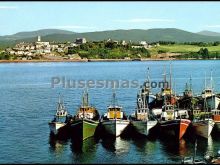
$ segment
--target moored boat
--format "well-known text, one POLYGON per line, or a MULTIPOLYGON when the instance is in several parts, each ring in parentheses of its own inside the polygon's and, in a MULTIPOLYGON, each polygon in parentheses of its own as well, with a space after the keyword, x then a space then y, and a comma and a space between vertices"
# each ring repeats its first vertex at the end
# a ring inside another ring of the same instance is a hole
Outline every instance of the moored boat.
POLYGON ((122 134, 125 129, 129 124, 129 119, 128 121, 127 117, 123 111, 121 106, 117 105, 116 102, 116 94, 114 90, 113 93, 112 104, 109 106, 108 107, 107 113, 105 113, 103 117, 101 119, 101 124, 103 127, 106 133, 114 137, 118 137, 122 134))
MULTIPOLYGON (((148 105, 153 101, 149 99, 152 98, 156 98, 155 95, 154 97, 150 91, 150 86, 145 84, 150 83, 149 73, 148 72, 148 76, 147 80, 141 88, 137 96, 137 107, 135 111, 135 115, 133 116, 131 116, 131 124, 135 129, 135 131, 139 134, 143 135, 148 136, 153 128, 157 125, 158 122, 157 121, 150 112, 149 109, 148 105)), ((149 67, 148 70, 149 71, 149 67)))
POLYGON ((59 95, 59 99, 57 108, 56 113, 53 120, 47 124, 49 124, 49 127, 52 134, 57 135, 64 130, 66 125, 67 125, 68 121, 69 118, 68 113, 64 105, 63 100, 62 101, 59 95))
POLYGON ((214 94, 213 95, 212 80, 212 74, 211 77, 210 86, 207 86, 206 83, 206 75, 205 78, 205 88, 202 92, 202 94, 201 96, 203 100, 203 113, 202 111, 200 116, 199 114, 199 117, 194 119, 192 122, 192 125, 194 130, 196 134, 197 135, 202 137, 207 138, 209 137, 212 131, 215 124, 215 122, 212 118, 212 112, 211 112, 208 110, 212 108, 209 108, 209 106, 207 100, 208 97, 212 97, 214 94))
MULTIPOLYGON (((159 120, 160 130, 160 135, 163 136, 167 136, 171 137, 175 140, 180 140, 186 132, 186 131, 189 126, 191 122, 188 118, 189 118, 188 111, 184 109, 179 109, 175 107, 177 100, 175 95, 173 95, 171 80, 171 65, 170 68, 170 81, 169 85, 162 89, 163 103, 161 116, 159 120)), ((166 74, 163 75, 165 75, 164 80, 165 83, 166 81, 166 74)))
POLYGON ((84 140, 95 135, 96 129, 99 123, 99 114, 96 108, 90 105, 89 104, 88 91, 86 90, 83 95, 82 102, 82 103, 77 113, 72 119, 71 123, 72 137, 75 138, 79 138, 80 140, 84 140))
MULTIPOLYGON (((167 105, 163 107, 162 118, 163 119, 159 121, 160 127, 160 133, 163 135, 167 135, 172 137, 176 140, 180 140, 183 136, 185 133, 191 122, 188 118, 187 120, 187 116, 181 116, 178 112, 178 110, 174 109, 174 106, 172 105, 167 105)), ((188 112, 187 111, 186 109, 184 114, 188 112)))
POLYGON ((213 129, 215 122, 214 123, 213 119, 209 118, 206 118, 202 120, 196 120, 192 121, 192 125, 193 129, 194 130, 196 135, 206 138, 208 138, 210 135, 213 129))

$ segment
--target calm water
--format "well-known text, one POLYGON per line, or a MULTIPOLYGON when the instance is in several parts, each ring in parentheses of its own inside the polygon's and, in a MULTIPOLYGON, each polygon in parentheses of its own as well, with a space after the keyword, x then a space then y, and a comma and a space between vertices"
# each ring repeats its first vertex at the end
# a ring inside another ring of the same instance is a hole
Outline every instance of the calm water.
MULTIPOLYGON (((1 93, 0 104, 0 119, 1 123, 0 132, 0 163, 114 163, 179 163, 182 156, 188 156, 192 154, 194 149, 194 143, 189 139, 183 139, 178 145, 168 140, 154 139, 127 139, 117 138, 116 141, 104 140, 94 141, 92 137, 84 142, 81 150, 74 147, 74 143, 69 140, 65 141, 55 141, 50 138, 48 123, 53 117, 59 92, 63 95, 66 107, 71 114, 74 114, 79 105, 83 89, 73 88, 70 89, 64 88, 61 85, 51 88, 51 78, 57 76, 61 77, 65 76, 66 79, 77 80, 137 80, 142 83, 146 76, 147 67, 150 67, 151 79, 157 81, 162 80, 163 68, 167 64, 167 74, 169 71, 169 61, 159 61, 157 62, 150 61, 146 62, 125 62, 63 63, 42 63, 0 64, 0 89, 1 93)), ((220 61, 216 60, 212 61, 172 61, 173 79, 175 86, 176 92, 180 93, 185 89, 185 84, 189 79, 192 74, 193 89, 195 94, 199 94, 204 85, 205 70, 208 78, 211 68, 213 71, 214 87, 216 92, 220 92, 220 86, 219 82, 220 78, 220 61)), ((98 108, 100 113, 104 113, 111 100, 111 88, 104 89, 96 88, 94 89, 89 89, 90 97, 90 102, 98 108)), ((116 90, 118 101, 124 108, 124 110, 128 115, 132 113, 135 107, 137 88, 121 88, 116 90)), ((198 158, 209 152, 216 152, 220 147, 219 137, 212 136, 208 139, 198 139, 198 158)), ((160 91, 157 87, 153 92, 160 91)))

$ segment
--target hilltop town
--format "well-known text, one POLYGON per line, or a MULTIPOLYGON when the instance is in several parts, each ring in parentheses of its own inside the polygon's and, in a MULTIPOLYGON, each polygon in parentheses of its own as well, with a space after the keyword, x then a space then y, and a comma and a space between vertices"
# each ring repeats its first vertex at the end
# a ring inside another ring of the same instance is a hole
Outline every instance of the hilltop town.
POLYGON ((219 47, 219 43, 216 42, 212 43, 193 42, 191 43, 177 43, 169 41, 163 41, 148 43, 147 41, 143 41, 135 42, 122 40, 118 41, 117 40, 109 39, 101 41, 89 41, 85 38, 77 38, 72 42, 50 42, 42 40, 42 36, 37 36, 35 42, 22 42, 18 43, 13 47, 9 47, 1 51, 0 52, 0 62, 9 61, 38 61, 103 61, 124 61, 139 60, 137 61, 146 60, 159 60, 182 59, 216 59, 220 58, 219 47))
POLYGON ((57 43, 53 42, 51 43, 46 41, 42 41, 40 36, 39 35, 36 42, 28 43, 22 42, 18 44, 14 45, 16 46, 12 48, 6 48, 4 52, 9 55, 13 57, 18 60, 23 60, 42 59, 54 60, 65 59, 81 59, 79 55, 77 54, 68 54, 68 51, 73 48, 85 43, 86 43, 86 39, 84 38, 80 38, 76 39, 76 41, 72 43, 68 42, 69 43, 57 43))
POLYGON ((74 42, 59 43, 55 42, 42 41, 41 36, 37 36, 36 42, 22 42, 17 44, 11 48, 7 48, 1 52, 5 54, 7 60, 24 60, 22 61, 29 60, 77 60, 100 59, 123 59, 127 60, 145 58, 149 58, 150 56, 148 49, 159 46, 159 43, 156 43, 153 45, 148 44, 146 41, 141 41, 138 43, 127 42, 123 40, 122 41, 118 41, 110 39, 102 41, 96 42, 98 41, 87 41, 86 38, 76 38, 74 42), (114 53, 119 54, 121 53, 123 57, 115 55, 114 53), (105 56, 109 54, 109 57, 105 56))

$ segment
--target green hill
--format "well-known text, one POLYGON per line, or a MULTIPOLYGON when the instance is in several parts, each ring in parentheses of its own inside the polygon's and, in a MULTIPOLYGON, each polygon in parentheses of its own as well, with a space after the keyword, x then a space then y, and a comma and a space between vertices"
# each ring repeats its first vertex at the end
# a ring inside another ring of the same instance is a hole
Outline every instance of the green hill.
POLYGON ((43 36, 54 34, 74 34, 74 32, 65 30, 53 29, 43 29, 41 30, 34 31, 24 32, 19 32, 15 34, 11 35, 0 36, 0 40, 10 40, 8 41, 14 40, 18 40, 28 38, 37 37, 38 35, 43 36))
MULTIPOLYGON (((126 30, 119 30, 99 31, 95 32, 77 33, 72 32, 68 31, 62 31, 58 30, 57 32, 50 29, 48 29, 47 33, 41 33, 34 31, 36 32, 24 32, 15 34, 15 35, 20 37, 24 37, 26 38, 18 39, 14 40, 14 37, 13 39, 15 43, 21 42, 23 41, 28 42, 32 42, 36 41, 37 34, 42 36, 42 41, 49 41, 64 42, 68 41, 73 42, 76 38, 83 37, 87 39, 88 40, 97 41, 102 40, 106 40, 110 38, 114 40, 124 40, 128 41, 130 40, 133 42, 137 42, 143 40, 148 41, 146 42, 168 41, 172 41, 180 43, 185 42, 207 42, 220 41, 220 36, 207 36, 178 29, 172 28, 167 28, 163 29, 159 28, 158 29, 154 29, 142 30, 138 29, 126 30), (28 36, 32 36, 33 37, 28 37, 28 36)), ((9 38, 7 43, 8 43, 12 44, 9 42, 13 40, 9 38)), ((2 40, 2 42, 3 42, 7 40, 2 40)), ((41 30, 41 32, 43 31, 45 30, 41 30)), ((1 47, 1 43, 0 41, 0 45, 1 47)), ((5 45, 7 45, 6 42, 5 45)))
MULTIPOLYGON (((145 40, 149 42, 161 41, 165 41, 186 42, 205 42, 220 41, 220 37, 214 36, 206 36, 181 30, 172 28, 169 28, 165 29, 156 29, 142 30, 138 29, 126 30, 117 30, 107 31, 89 32, 85 33, 65 34, 53 34, 42 37, 44 41, 72 41, 79 37, 84 37, 88 40, 92 40, 95 41, 108 39, 110 38, 116 40, 124 40, 128 41, 130 40, 134 42, 145 40)), ((31 38, 27 40, 33 41, 35 40, 31 38)))
POLYGON ((209 36, 220 36, 220 33, 216 32, 215 32, 204 30, 205 31, 201 31, 196 34, 199 34, 209 36))

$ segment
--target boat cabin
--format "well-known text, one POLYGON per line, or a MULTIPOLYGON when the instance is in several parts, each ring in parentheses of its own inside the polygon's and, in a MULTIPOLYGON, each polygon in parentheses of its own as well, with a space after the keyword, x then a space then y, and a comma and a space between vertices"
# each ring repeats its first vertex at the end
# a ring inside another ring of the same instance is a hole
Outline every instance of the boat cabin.
POLYGON ((135 113, 135 116, 137 120, 148 120, 148 109, 146 108, 139 108, 141 109, 137 109, 135 113))
POLYGON ((162 88, 161 91, 162 92, 162 96, 167 95, 171 95, 172 94, 172 90, 169 88, 162 88))
POLYGON ((112 107, 114 106, 110 106, 108 107, 107 118, 110 119, 122 119, 123 117, 122 107, 118 106, 112 107))
POLYGON ((161 116, 162 120, 173 120, 175 115, 174 112, 175 114, 174 107, 173 105, 166 105, 162 107, 162 115, 161 116))
POLYGON ((77 115, 79 118, 93 119, 96 115, 97 117, 97 110, 93 107, 87 106, 89 107, 80 107, 79 111, 77 115))
POLYGON ((67 111, 64 109, 60 110, 59 109, 56 113, 56 116, 59 117, 66 117, 67 115, 67 111))
POLYGON ((214 95, 212 89, 206 89, 202 91, 202 98, 210 97, 210 96, 214 95))

